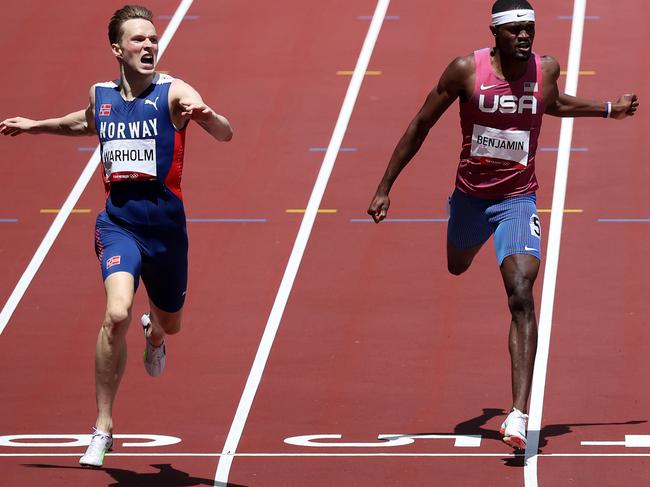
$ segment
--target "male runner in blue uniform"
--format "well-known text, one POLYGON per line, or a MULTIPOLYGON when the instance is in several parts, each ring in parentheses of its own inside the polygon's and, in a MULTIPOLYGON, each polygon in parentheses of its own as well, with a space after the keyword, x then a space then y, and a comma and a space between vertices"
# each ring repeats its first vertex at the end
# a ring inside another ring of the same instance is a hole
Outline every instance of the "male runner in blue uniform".
POLYGON ((90 101, 87 108, 59 118, 36 121, 19 117, 7 119, 0 123, 0 134, 10 135, 47 133, 65 135, 98 135, 101 147, 104 181, 107 193, 106 210, 98 216, 96 226, 96 251, 100 261, 107 299, 106 312, 96 345, 96 394, 98 415, 92 440, 80 463, 87 466, 102 466, 105 453, 112 448, 112 407, 126 363, 126 333, 130 322, 134 295, 141 277, 148 292, 150 311, 141 318, 146 338, 145 367, 150 376, 159 376, 165 365, 164 335, 179 332, 187 282, 187 232, 180 185, 184 151, 185 130, 189 121, 194 120, 217 140, 228 141, 233 136, 229 121, 205 104, 199 94, 188 83, 155 73, 158 48, 158 39, 150 11, 143 7, 129 5, 115 12, 109 23, 109 38, 113 52, 120 66, 120 78, 117 82, 99 83, 90 88, 90 101))

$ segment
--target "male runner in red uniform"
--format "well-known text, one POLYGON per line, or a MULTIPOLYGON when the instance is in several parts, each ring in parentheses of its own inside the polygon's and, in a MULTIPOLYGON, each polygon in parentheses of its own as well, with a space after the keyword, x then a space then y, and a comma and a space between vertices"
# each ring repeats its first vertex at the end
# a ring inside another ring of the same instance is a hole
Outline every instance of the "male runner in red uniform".
POLYGON ((215 139, 226 142, 233 136, 229 121, 205 104, 198 92, 185 82, 155 72, 158 49, 158 40, 151 11, 141 6, 128 5, 115 12, 109 24, 109 41, 120 68, 120 79, 115 82, 99 83, 92 86, 87 108, 60 118, 37 121, 16 117, 0 122, 0 134, 9 135, 48 133, 63 135, 98 135, 102 151, 104 183, 107 191, 106 210, 98 215, 95 232, 96 251, 100 262, 107 300, 105 316, 96 344, 95 378, 98 415, 92 440, 80 463, 87 466, 102 466, 105 453, 112 448, 112 407, 126 363, 126 333, 131 320, 133 299, 141 277, 149 298, 149 311, 141 319, 145 334, 145 369, 154 377, 162 373, 165 365, 165 335, 180 331, 187 279, 187 238, 185 217, 180 186, 185 142, 185 130, 190 120, 194 120, 215 139))
POLYGON ((390 204, 389 191, 401 171, 416 154, 431 128, 451 104, 459 97, 463 140, 456 180, 456 188, 450 199, 447 252, 448 270, 457 276, 466 271, 482 245, 494 234, 496 251, 512 317, 509 338, 512 372, 513 408, 500 429, 504 442, 516 448, 524 448, 526 444, 527 405, 531 387, 537 340, 537 328, 532 289, 539 270, 541 229, 537 215, 535 193, 538 187, 534 169, 538 137, 543 113, 561 117, 600 117, 621 119, 634 114, 638 105, 636 95, 623 95, 615 102, 584 100, 559 93, 557 83, 560 71, 557 61, 549 56, 539 56, 532 51, 535 29, 534 8, 525 0, 498 0, 493 5, 491 31, 495 39, 495 48, 480 50, 452 61, 397 145, 368 210, 376 223, 385 218, 390 204))

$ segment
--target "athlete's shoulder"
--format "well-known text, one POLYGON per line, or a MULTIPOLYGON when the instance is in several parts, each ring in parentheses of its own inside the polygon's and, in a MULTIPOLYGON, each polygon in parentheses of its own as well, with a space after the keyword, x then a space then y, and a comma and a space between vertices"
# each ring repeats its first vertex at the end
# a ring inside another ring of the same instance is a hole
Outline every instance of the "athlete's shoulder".
POLYGON ((191 87, 188 83, 181 79, 177 78, 173 78, 172 82, 171 87, 170 89, 174 89, 176 90, 180 89, 182 90, 191 87))
POLYGON ((172 84, 173 82, 177 80, 177 79, 170 75, 162 73, 157 73, 154 78, 153 83, 153 84, 158 85, 172 84))
POLYGON ((111 89, 115 89, 118 85, 116 81, 104 81, 100 82, 96 82, 90 86, 89 93, 90 100, 94 103, 96 96, 97 90, 98 88, 111 89))
POLYGON ((476 63, 473 54, 463 56, 459 56, 452 60, 444 71, 438 83, 437 88, 438 92, 444 91, 453 97, 460 96, 461 100, 465 101, 471 93, 471 86, 475 77, 476 63))
POLYGON ((476 66, 476 62, 474 53, 466 55, 459 56, 452 60, 449 65, 447 69, 455 73, 462 74, 473 74, 475 70, 476 66))
POLYGON ((90 99, 94 102, 98 90, 115 90, 119 85, 118 81, 105 81, 99 82, 93 84, 90 88, 90 99))
POLYGON ((174 78, 171 84, 170 89, 170 98, 178 100, 190 96, 194 97, 198 94, 192 86, 186 82, 180 79, 174 78))
POLYGON ((549 75, 555 79, 559 78, 560 72, 560 66, 557 60, 553 57, 549 55, 541 55, 540 57, 542 66, 542 70, 545 74, 549 75))
POLYGON ((118 87, 119 86, 117 81, 104 81, 102 82, 98 82, 92 85, 91 90, 93 90, 97 88, 103 88, 114 89, 118 87))
POLYGON ((441 77, 440 83, 443 87, 448 88, 455 86, 459 89, 464 89, 466 82, 474 77, 476 69, 476 62, 473 54, 456 57, 449 64, 441 77))

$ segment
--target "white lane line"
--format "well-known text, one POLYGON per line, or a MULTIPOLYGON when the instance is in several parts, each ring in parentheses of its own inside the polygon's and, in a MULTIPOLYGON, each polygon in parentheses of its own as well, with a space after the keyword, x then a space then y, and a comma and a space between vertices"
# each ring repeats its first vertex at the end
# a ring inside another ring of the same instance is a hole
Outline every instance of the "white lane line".
MULTIPOLYGON (((543 405, 550 341, 562 228, 573 128, 573 118, 563 118, 561 128, 554 186, 550 225, 546 258, 538 334, 538 344, 533 377, 529 416, 529 430, 524 471, 524 487, 537 487, 537 457, 540 436, 543 405)), ((586 0, 575 0, 573 14, 565 90, 567 94, 575 96, 577 92, 586 5, 586 0)))
POLYGON ((389 4, 391 0, 378 0, 377 6, 355 68, 337 121, 315 184, 304 215, 284 274, 262 338, 222 452, 225 456, 221 457, 217 467, 214 486, 227 485, 231 464, 243 431, 275 337, 317 214, 327 184, 342 143, 354 106, 389 4))
MULTIPOLYGON (((0 335, 2 334, 14 312, 55 241, 68 218, 93 175, 100 161, 99 146, 97 146, 92 155, 54 220, 24 272, 0 313, 0 335)), ((182 0, 175 13, 160 39, 158 61, 161 58, 186 13, 194 0, 182 0)))
MULTIPOLYGON (((226 455, 218 453, 107 453, 106 457, 147 457, 151 458, 164 457, 203 457, 207 458, 222 457, 257 458, 284 458, 337 457, 360 457, 364 458, 385 457, 426 458, 446 458, 451 457, 474 458, 524 458, 526 454, 502 453, 371 453, 236 453, 232 455, 226 455)), ((541 453, 537 457, 554 458, 601 458, 650 457, 650 453, 561 453, 545 454, 541 453)), ((0 458, 61 457, 82 457, 82 452, 77 453, 22 453, 0 454, 0 458)))

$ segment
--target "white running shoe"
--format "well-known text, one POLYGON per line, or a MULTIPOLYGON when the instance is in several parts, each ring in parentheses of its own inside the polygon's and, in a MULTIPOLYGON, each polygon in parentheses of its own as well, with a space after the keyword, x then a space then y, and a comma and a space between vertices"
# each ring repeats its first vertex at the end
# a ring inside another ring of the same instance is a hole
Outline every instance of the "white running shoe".
POLYGON ((148 314, 144 314, 141 318, 146 344, 144 354, 144 365, 147 372, 150 376, 155 377, 159 376, 164 371, 166 360, 166 354, 164 342, 158 347, 152 345, 148 338, 151 326, 151 321, 148 314))
POLYGON ((515 408, 514 407, 501 426, 500 433, 503 437, 503 441, 510 446, 516 449, 525 449, 527 444, 526 431, 528 416, 515 408))
POLYGON ((104 457, 107 452, 112 450, 113 442, 112 435, 106 432, 95 430, 90 443, 84 455, 80 458, 79 462, 82 466, 97 467, 101 467, 103 464, 104 457))

